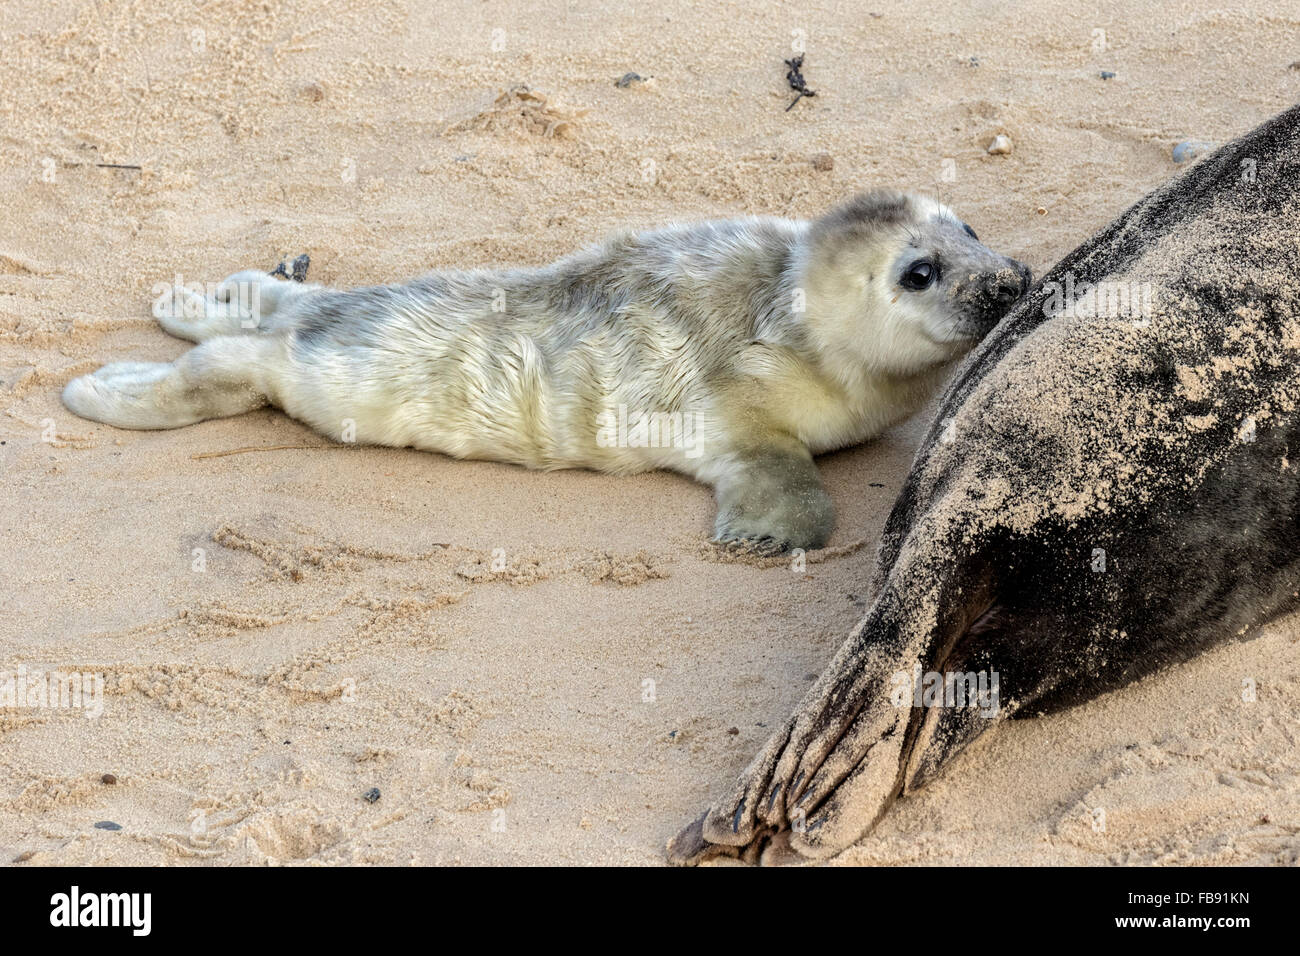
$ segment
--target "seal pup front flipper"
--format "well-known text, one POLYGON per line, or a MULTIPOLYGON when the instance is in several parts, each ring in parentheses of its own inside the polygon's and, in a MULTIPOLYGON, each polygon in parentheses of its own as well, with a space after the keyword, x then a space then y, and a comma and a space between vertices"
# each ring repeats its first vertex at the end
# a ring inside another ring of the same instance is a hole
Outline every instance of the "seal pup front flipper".
POLYGON ((812 549, 824 546, 834 525, 834 507, 807 446, 788 436, 774 436, 748 450, 728 456, 715 481, 715 491, 718 509, 715 527, 715 541, 730 543, 761 553, 776 553, 795 548, 812 549))

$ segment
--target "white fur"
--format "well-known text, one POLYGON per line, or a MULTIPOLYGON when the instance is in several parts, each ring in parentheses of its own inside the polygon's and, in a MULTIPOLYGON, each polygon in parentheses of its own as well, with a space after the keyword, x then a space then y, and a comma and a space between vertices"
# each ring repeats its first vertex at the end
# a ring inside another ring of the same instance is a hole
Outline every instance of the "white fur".
MULTIPOLYGON (((172 364, 118 363, 69 382, 62 398, 77 415, 126 428, 170 428, 271 403, 336 440, 422 448, 460 457, 504 460, 538 468, 588 467, 618 473, 669 467, 720 487, 749 473, 770 448, 781 465, 767 464, 764 479, 807 483, 802 459, 871 437, 916 409, 932 391, 949 363, 974 344, 969 322, 939 286, 916 293, 899 289, 899 263, 927 252, 927 238, 956 217, 936 202, 913 197, 905 223, 846 238, 831 257, 811 240, 813 223, 760 218, 678 226, 636 236, 624 233, 542 269, 444 273, 403 285, 343 292, 279 280, 252 270, 231 275, 209 298, 177 288, 174 309, 158 316, 168 332, 202 343, 172 364), (632 414, 690 415, 697 447, 601 444, 601 424, 622 407, 632 414)), ((948 244, 979 263, 994 255, 970 239, 948 244)))

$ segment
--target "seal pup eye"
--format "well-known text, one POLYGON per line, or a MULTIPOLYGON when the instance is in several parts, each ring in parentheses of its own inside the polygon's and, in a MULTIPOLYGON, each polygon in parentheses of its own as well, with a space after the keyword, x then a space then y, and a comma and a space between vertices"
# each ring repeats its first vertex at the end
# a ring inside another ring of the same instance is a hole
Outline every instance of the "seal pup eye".
POLYGON ((915 291, 925 290, 937 279, 938 270, 934 263, 927 259, 921 259, 910 264, 906 269, 900 279, 900 284, 903 288, 915 291))
POLYGON ((963 223, 963 228, 966 234, 971 238, 978 241, 978 237, 974 230, 967 224, 963 223))

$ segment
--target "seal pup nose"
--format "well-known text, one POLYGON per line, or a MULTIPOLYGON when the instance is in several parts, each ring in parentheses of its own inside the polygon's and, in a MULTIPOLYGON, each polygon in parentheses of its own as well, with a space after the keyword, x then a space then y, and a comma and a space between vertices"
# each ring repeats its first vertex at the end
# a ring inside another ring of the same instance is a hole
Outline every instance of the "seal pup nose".
POLYGON ((1015 267, 1019 270, 1021 283, 1021 295, 1026 294, 1032 286, 1033 282, 1033 273, 1031 268, 1023 263, 1013 260, 1015 267))
POLYGON ((995 295, 996 301, 1000 304, 1008 305, 1015 301, 1023 293, 1023 281, 1015 281, 1015 282, 1004 280, 997 288, 995 295))
POLYGON ((991 297, 999 306, 1010 306, 1028 291, 1032 274, 1028 267, 1012 259, 1010 269, 999 270, 992 278, 990 291, 991 297))

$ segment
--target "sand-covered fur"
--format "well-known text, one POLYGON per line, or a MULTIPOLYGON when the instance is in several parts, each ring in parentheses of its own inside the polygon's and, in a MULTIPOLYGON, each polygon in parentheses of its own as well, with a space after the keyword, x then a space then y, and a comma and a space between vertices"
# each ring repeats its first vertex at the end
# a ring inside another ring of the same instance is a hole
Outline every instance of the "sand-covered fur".
POLYGON ((675 840, 672 856, 687 863, 720 851, 754 853, 774 833, 808 856, 827 856, 845 848, 874 823, 899 793, 917 789, 979 735, 1007 717, 1032 716, 1078 703, 1250 632, 1292 605, 1300 591, 1300 475, 1290 461, 1300 437, 1300 111, 1285 112, 1147 197, 1058 264, 957 373, 885 527, 868 614, 794 713, 743 773, 736 790, 675 840), (915 673, 999 675, 995 707, 890 696, 892 677, 915 673))

